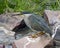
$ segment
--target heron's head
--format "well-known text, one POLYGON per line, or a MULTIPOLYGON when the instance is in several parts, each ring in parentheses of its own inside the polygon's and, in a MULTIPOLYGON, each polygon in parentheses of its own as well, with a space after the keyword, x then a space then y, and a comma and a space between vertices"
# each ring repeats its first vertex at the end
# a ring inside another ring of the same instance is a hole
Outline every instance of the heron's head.
POLYGON ((32 15, 32 13, 28 12, 24 11, 26 12, 22 12, 22 13, 26 19, 27 16, 28 17, 32 15))

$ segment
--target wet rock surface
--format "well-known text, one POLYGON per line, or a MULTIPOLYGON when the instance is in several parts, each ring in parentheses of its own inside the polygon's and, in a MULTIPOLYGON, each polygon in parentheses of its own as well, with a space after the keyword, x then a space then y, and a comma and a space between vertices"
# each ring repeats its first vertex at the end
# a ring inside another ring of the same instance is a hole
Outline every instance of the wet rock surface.
MULTIPOLYGON (((45 20, 46 20, 53 30, 59 25, 60 25, 60 11, 57 11, 45 10, 44 15, 45 20)), ((60 26, 57 30, 56 34, 54 38, 56 46, 60 46, 60 26)), ((60 47, 55 47, 58 48, 60 47)))

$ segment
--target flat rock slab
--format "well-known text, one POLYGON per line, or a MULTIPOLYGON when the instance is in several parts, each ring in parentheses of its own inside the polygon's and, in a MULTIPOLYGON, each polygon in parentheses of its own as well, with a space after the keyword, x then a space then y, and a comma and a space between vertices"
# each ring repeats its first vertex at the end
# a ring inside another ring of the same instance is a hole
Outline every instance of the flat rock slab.
MULTIPOLYGON (((44 48, 48 43, 49 45, 49 43, 51 40, 51 38, 48 38, 43 36, 39 39, 41 40, 37 39, 38 40, 34 39, 35 40, 37 41, 33 42, 28 42, 30 41, 26 38, 29 36, 25 36, 27 37, 24 37, 20 39, 15 41, 13 45, 13 48, 17 48, 15 47, 20 48, 44 48)), ((34 40, 32 40, 32 41, 33 41, 34 40)))
POLYGON ((12 13, 14 15, 8 14, 4 14, 0 15, 0 26, 4 26, 10 30, 11 30, 16 26, 18 26, 23 19, 23 15, 15 15, 12 13))

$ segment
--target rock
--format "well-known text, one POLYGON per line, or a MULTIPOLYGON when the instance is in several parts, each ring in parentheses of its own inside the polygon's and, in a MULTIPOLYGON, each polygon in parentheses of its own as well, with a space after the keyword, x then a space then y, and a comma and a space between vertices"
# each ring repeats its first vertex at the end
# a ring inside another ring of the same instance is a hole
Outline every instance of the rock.
POLYGON ((17 26, 18 26, 23 19, 23 15, 12 13, 8 14, 1 14, 0 17, 0 26, 4 26, 10 30, 12 30, 17 26))
POLYGON ((12 43, 15 39, 14 34, 15 36, 15 32, 10 31, 3 27, 0 27, 0 43, 3 44, 1 43, 8 44, 12 43))
POLYGON ((31 39, 30 43, 28 37, 29 39, 29 36, 25 36, 27 37, 24 37, 18 40, 14 41, 13 46, 13 48, 17 48, 15 47, 20 48, 44 48, 51 40, 52 39, 44 36, 41 36, 41 39, 40 37, 38 38, 31 38, 30 41, 31 39))
POLYGON ((54 38, 54 39, 56 46, 60 46, 60 29, 58 29, 56 34, 54 38))
POLYGON ((0 44, 0 48, 4 48, 4 45, 2 44, 0 44))
POLYGON ((47 22, 51 25, 55 25, 56 23, 60 21, 60 11, 55 11, 49 10, 45 10, 44 13, 44 17, 47 22))
POLYGON ((16 37, 17 40, 23 37, 23 35, 21 34, 17 34, 16 37))
MULTIPOLYGON (((48 22, 52 29, 53 30, 55 30, 58 25, 60 25, 60 11, 55 11, 49 10, 45 10, 44 15, 45 20, 48 22)), ((54 38, 56 45, 58 45, 59 47, 60 43, 59 44, 60 40, 60 27, 59 27, 56 32, 56 34, 54 38)))
POLYGON ((0 33, 1 35, 4 34, 12 36, 16 35, 15 34, 15 32, 10 31, 4 28, 5 27, 0 27, 0 33))
POLYGON ((55 41, 51 40, 48 45, 47 45, 43 48, 55 48, 54 42, 55 41))
POLYGON ((5 45, 5 48, 12 48, 12 45, 5 45))
POLYGON ((55 40, 60 41, 60 29, 58 28, 57 32, 54 38, 55 40))

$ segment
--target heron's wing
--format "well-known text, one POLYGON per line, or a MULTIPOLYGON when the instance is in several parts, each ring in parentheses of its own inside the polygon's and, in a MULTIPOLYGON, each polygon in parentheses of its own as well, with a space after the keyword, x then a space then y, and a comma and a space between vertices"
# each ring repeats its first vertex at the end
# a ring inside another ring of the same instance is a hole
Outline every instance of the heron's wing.
POLYGON ((25 21, 28 27, 30 27, 35 30, 39 31, 42 30, 48 32, 49 34, 53 34, 50 32, 52 32, 48 25, 42 17, 34 14, 31 15, 27 18, 26 16, 25 21), (28 22, 27 23, 27 21, 28 21, 28 22))

